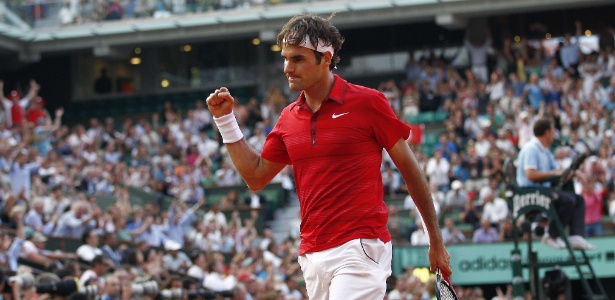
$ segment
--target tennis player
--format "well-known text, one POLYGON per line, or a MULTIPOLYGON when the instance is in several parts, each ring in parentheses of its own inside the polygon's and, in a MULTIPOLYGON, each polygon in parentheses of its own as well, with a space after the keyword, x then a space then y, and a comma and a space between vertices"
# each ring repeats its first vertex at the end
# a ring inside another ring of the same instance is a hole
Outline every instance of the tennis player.
POLYGON ((451 274, 450 259, 442 240, 432 200, 423 174, 406 141, 410 132, 410 127, 398 120, 386 98, 378 91, 350 83, 332 72, 340 59, 339 54, 344 39, 328 19, 309 14, 292 17, 278 35, 277 41, 284 61, 284 71, 291 91, 302 91, 298 99, 284 109, 272 132, 268 135, 263 149, 260 155, 253 151, 243 137, 232 110, 234 99, 226 88, 217 89, 207 99, 207 104, 237 169, 251 190, 260 190, 287 165, 292 165, 301 209, 301 240, 299 261, 306 283, 309 299, 383 299, 386 289, 386 279, 390 276, 392 254, 391 237, 387 227, 388 211, 383 199, 383 188, 380 170, 382 159, 382 149, 386 149, 401 173, 429 232, 429 258, 432 272, 438 267, 446 274, 451 274))

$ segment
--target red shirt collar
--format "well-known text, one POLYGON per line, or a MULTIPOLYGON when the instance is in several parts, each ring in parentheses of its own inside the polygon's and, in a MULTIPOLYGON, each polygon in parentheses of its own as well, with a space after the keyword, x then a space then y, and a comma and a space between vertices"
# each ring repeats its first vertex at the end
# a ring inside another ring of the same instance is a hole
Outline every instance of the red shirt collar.
MULTIPOLYGON (((334 75, 334 83, 332 88, 326 100, 322 101, 333 100, 339 104, 343 104, 343 100, 346 88, 347 81, 343 79, 336 74, 332 74, 334 75)), ((296 107, 303 107, 308 109, 305 97, 305 93, 306 92, 302 91, 298 98, 294 103, 292 108, 296 107)))

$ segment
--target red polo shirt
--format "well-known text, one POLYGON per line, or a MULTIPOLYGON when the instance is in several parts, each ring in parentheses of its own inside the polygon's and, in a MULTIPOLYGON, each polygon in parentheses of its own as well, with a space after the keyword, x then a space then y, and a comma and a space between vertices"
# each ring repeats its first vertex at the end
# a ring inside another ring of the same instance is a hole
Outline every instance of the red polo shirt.
POLYGON ((397 119, 387 99, 378 91, 349 83, 336 75, 332 90, 317 112, 312 113, 306 104, 303 92, 296 101, 284 109, 272 132, 268 135, 261 156, 270 161, 292 165, 301 209, 301 254, 320 251, 334 247, 356 238, 380 238, 384 243, 392 240, 387 228, 388 212, 383 199, 383 189, 380 169, 382 158, 382 149, 390 150, 400 138, 407 139, 411 128, 397 119))

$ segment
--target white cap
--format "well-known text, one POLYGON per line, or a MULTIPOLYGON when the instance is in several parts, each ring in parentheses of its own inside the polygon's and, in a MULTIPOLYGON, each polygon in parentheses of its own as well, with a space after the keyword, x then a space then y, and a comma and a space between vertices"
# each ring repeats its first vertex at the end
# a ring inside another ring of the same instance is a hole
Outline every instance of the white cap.
POLYGON ((181 249, 181 245, 179 243, 169 239, 165 241, 164 246, 165 250, 170 251, 175 251, 181 249))
POLYGON ((459 189, 463 187, 463 185, 461 181, 457 180, 456 180, 452 182, 451 187, 451 188, 457 190, 455 189, 459 189))

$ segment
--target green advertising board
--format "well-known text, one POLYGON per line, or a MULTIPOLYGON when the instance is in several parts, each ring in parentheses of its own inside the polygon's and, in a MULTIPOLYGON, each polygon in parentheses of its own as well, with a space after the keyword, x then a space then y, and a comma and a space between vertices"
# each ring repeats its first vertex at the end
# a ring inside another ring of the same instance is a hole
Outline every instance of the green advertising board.
MULTIPOLYGON (((461 285, 490 284, 512 283, 512 273, 510 259, 514 243, 495 243, 493 244, 474 244, 448 245, 447 249, 451 256, 451 264, 454 273, 450 276, 453 283, 461 285)), ((602 238, 589 238, 590 243, 596 245, 596 250, 585 251, 598 278, 615 277, 615 237, 604 237, 602 238)), ((427 247, 411 247, 407 248, 393 248, 393 274, 397 275, 403 272, 405 266, 411 265, 417 268, 428 267, 429 263, 427 253, 427 247)), ((568 260, 568 250, 557 250, 544 245, 539 242, 533 242, 533 248, 537 251, 539 262, 555 262, 568 260)), ((570 279, 578 279, 578 274, 574 267, 569 266, 562 268, 570 279)), ((524 242, 519 244, 523 263, 527 262, 527 246, 524 242)), ((526 268, 523 276, 525 281, 529 280, 529 274, 526 268)), ((581 253, 577 251, 577 257, 581 259, 581 253)), ((541 273, 549 269, 541 269, 541 273)))

